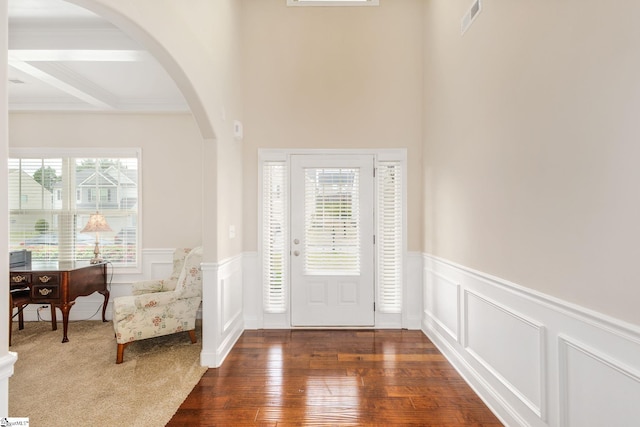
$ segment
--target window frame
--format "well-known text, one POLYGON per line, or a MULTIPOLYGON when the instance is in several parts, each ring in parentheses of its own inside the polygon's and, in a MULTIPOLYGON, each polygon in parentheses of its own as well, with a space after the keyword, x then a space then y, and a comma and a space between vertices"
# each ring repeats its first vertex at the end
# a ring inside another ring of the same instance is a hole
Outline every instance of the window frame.
MULTIPOLYGON (((118 265, 114 266, 114 273, 140 273, 142 269, 142 199, 143 195, 142 184, 142 149, 138 147, 127 148, 123 147, 110 148, 100 147, 72 148, 55 147, 13 147, 8 149, 8 159, 15 158, 39 158, 43 159, 56 158, 137 158, 138 163, 137 174, 137 190, 138 204, 135 218, 137 230, 136 241, 136 262, 129 265, 118 265)), ((78 192, 74 191, 72 197, 77 198, 78 192)), ((74 190, 82 190, 76 187, 74 190)))

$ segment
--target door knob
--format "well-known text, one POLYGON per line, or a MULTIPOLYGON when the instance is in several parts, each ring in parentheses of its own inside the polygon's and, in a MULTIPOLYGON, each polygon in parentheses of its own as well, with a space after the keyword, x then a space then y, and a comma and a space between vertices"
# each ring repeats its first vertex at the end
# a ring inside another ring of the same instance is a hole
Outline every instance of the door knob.
POLYGON ((296 245, 300 243, 299 239, 294 239, 294 241, 293 241, 296 245))
POLYGON ((300 254, 301 253, 297 250, 296 250, 293 252, 294 256, 299 256, 300 254))

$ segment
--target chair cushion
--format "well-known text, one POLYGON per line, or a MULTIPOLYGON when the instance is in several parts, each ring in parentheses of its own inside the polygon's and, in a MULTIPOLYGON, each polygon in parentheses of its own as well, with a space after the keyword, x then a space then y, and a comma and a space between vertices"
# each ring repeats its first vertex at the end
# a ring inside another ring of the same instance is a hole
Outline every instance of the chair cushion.
POLYGON ((161 291, 171 291, 175 289, 178 279, 183 269, 184 263, 186 258, 191 251, 191 248, 176 248, 173 255, 173 268, 172 273, 169 279, 163 281, 161 291))

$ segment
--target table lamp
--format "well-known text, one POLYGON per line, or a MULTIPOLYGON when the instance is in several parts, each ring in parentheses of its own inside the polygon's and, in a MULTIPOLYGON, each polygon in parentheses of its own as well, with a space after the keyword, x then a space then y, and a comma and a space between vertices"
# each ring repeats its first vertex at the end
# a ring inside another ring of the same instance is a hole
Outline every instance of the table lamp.
POLYGON ((99 232, 111 232, 112 230, 103 215, 96 212, 95 214, 91 214, 89 220, 84 228, 79 232, 83 233, 87 233, 96 232, 96 240, 94 250, 94 257, 90 261, 91 264, 95 264, 103 262, 103 260, 100 256, 99 239, 99 232))

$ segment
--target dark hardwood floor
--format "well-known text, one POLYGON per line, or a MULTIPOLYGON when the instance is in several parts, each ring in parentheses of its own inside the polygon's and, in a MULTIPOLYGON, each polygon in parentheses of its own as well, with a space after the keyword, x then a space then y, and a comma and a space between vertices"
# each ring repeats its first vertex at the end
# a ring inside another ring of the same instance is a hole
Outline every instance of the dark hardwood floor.
POLYGON ((261 330, 245 331, 221 367, 208 370, 167 426, 228 426, 257 425, 262 426, 353 425, 494 426, 502 425, 421 331, 379 330, 318 331, 314 330, 261 330))

